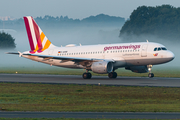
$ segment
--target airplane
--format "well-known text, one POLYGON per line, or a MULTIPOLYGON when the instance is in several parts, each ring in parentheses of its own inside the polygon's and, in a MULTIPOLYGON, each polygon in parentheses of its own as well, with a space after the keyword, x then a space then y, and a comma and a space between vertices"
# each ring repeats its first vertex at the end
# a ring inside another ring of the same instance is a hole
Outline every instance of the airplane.
POLYGON ((152 72, 152 66, 155 65, 166 63, 173 60, 176 56, 169 50, 167 50, 165 46, 161 44, 147 41, 147 42, 120 43, 116 44, 111 44, 89 45, 80 45, 78 46, 74 44, 70 44, 63 47, 58 47, 53 45, 31 16, 24 17, 24 21, 30 46, 31 51, 26 51, 22 53, 20 52, 8 52, 8 54, 15 54, 25 58, 30 59, 34 61, 40 62, 55 66, 69 68, 80 69, 84 69, 87 71, 81 76, 85 79, 89 79, 93 76, 89 71, 100 74, 108 74, 108 78, 116 78, 118 74, 114 71, 119 68, 123 68, 123 67, 127 70, 131 70, 132 72, 141 73, 145 73, 149 72, 148 77, 151 78, 155 76, 152 72))

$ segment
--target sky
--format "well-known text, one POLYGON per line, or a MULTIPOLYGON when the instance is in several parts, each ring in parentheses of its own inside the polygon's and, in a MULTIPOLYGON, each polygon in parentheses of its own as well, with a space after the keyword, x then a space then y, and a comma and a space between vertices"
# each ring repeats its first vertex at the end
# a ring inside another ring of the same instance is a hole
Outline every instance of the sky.
POLYGON ((175 7, 180 7, 180 0, 0 0, 0 17, 11 16, 9 17, 18 18, 16 19, 21 18, 24 16, 31 16, 36 17, 48 15, 56 17, 57 16, 68 16, 69 18, 78 19, 82 19, 88 17, 92 15, 94 16, 102 13, 105 14, 112 16, 116 16, 123 17, 127 20, 134 9, 135 10, 138 6, 146 5, 147 6, 158 6, 164 4, 169 4, 175 7))

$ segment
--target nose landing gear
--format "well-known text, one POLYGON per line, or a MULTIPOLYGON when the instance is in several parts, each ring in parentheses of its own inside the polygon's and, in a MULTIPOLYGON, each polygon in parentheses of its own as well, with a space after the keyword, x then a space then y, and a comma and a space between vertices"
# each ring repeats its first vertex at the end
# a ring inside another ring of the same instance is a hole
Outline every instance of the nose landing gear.
POLYGON ((155 74, 151 73, 152 69, 152 65, 147 65, 149 73, 148 76, 149 78, 153 78, 155 76, 153 75, 155 74))

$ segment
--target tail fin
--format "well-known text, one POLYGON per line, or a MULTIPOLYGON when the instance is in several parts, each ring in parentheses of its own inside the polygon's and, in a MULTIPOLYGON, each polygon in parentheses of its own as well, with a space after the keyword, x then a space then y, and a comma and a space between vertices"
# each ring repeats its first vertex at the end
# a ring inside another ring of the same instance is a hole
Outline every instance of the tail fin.
POLYGON ((40 53, 44 51, 44 50, 50 48, 48 47, 53 46, 52 44, 45 35, 37 24, 31 16, 26 16, 28 17, 24 17, 24 20, 25 24, 28 37, 31 50, 32 51, 28 51, 31 53, 35 53, 36 52, 40 53))

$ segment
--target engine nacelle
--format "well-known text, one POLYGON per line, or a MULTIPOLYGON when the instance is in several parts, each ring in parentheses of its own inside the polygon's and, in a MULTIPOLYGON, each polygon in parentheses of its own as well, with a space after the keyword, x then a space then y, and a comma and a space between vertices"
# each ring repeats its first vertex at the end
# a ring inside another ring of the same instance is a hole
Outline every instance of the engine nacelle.
POLYGON ((99 62, 94 62, 91 66, 91 70, 95 73, 102 74, 109 73, 113 71, 113 63, 108 61, 103 61, 99 62))
POLYGON ((130 67, 125 67, 126 70, 131 70, 133 72, 140 73, 144 73, 148 72, 148 70, 147 66, 128 66, 130 67))

